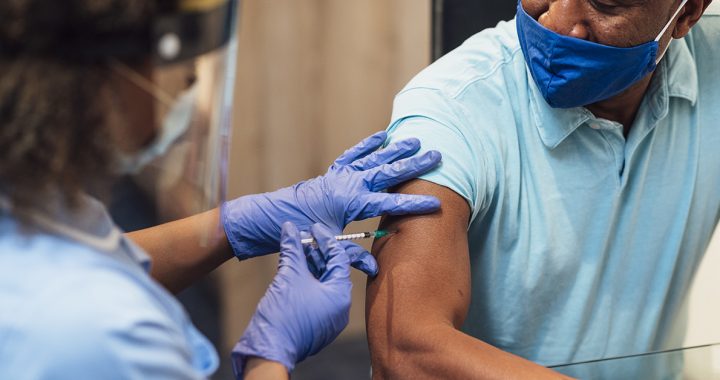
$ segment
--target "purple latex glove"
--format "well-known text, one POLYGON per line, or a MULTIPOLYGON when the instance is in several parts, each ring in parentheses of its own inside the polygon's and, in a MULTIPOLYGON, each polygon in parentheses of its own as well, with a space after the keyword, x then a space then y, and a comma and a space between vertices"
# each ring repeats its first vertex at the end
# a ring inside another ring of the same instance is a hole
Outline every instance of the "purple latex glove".
POLYGON ((296 226, 288 222, 283 225, 279 268, 278 272, 263 298, 242 337, 232 351, 233 365, 237 379, 241 378, 248 357, 258 357, 281 363, 291 372, 295 364, 316 353, 333 341, 348 324, 351 301, 350 256, 334 238, 334 233, 320 224, 312 225, 311 230, 320 250, 327 259, 326 268, 318 280, 309 272, 300 234, 296 226))
MULTIPOLYGON (((306 231, 315 223, 321 223, 329 227, 334 234, 340 234, 349 222, 385 215, 420 214, 437 210, 441 204, 437 198, 430 196, 385 193, 381 191, 419 176, 435 168, 441 160, 440 152, 431 151, 418 156, 414 156, 420 148, 420 140, 412 139, 401 141, 379 150, 387 137, 385 132, 379 132, 348 150, 336 160, 325 175, 270 193, 245 196, 226 203, 221 208, 222 222, 229 242, 237 258, 242 259, 278 252, 281 224, 289 220, 301 230, 306 231)), ((373 257, 359 245, 343 241, 343 246, 350 256, 353 266, 371 275, 377 274, 377 265, 373 257)))

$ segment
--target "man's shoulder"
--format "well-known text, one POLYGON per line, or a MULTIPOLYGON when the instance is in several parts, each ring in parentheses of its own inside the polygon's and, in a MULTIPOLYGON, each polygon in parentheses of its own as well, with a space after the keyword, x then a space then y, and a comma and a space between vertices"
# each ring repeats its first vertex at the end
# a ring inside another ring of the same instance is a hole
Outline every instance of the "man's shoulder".
POLYGON ((503 86, 506 79, 505 70, 511 67, 512 63, 522 56, 515 27, 515 20, 500 22, 496 27, 483 30, 469 38, 459 47, 437 60, 412 79, 400 94, 416 89, 431 89, 436 90, 448 97, 452 98, 456 97, 469 87, 478 85, 490 88, 503 86))
POLYGON ((716 1, 710 4, 707 9, 705 13, 706 16, 720 16, 720 3, 716 1))
MULTIPOLYGON (((684 39, 694 65, 693 70, 697 76, 698 96, 702 101, 703 107, 697 107, 704 120, 717 120, 718 113, 716 104, 720 101, 720 79, 718 62, 720 62, 720 4, 712 3, 698 22, 684 39)), ((681 81, 687 81, 686 77, 680 79, 681 81)))
MULTIPOLYGON (((712 59, 717 60, 720 56, 720 3, 714 1, 708 8, 695 26, 691 30, 686 39, 693 55, 697 59, 712 59)), ((718 62, 712 62, 715 67, 718 62)))

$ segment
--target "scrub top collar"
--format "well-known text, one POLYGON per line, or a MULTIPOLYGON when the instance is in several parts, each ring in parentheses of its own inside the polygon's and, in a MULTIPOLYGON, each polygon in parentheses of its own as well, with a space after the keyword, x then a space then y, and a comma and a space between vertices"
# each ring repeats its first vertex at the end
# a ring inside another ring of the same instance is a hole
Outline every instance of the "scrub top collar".
MULTIPOLYGON (((684 39, 676 40, 671 44, 665 57, 660 63, 643 102, 643 107, 650 107, 650 113, 656 121, 666 117, 669 110, 669 97, 684 98, 694 105, 697 100, 698 92, 698 80, 695 62, 684 39)), ((580 107, 565 109, 550 107, 544 99, 526 66, 528 83, 531 90, 530 97, 532 116, 544 145, 552 151, 580 126, 591 122, 599 129, 608 129, 623 128, 620 124, 608 120, 597 118, 586 107, 580 107)))
MULTIPOLYGON (((114 255, 118 252, 124 252, 134 262, 142 266, 145 271, 149 271, 151 260, 149 256, 141 249, 124 237, 123 233, 112 220, 103 204, 89 195, 83 194, 74 207, 70 207, 64 202, 60 201, 61 197, 54 197, 43 205, 34 210, 24 211, 26 217, 38 228, 47 233, 65 238, 77 242, 101 252, 114 255)), ((9 209, 7 200, 0 200, 0 209, 9 209)))

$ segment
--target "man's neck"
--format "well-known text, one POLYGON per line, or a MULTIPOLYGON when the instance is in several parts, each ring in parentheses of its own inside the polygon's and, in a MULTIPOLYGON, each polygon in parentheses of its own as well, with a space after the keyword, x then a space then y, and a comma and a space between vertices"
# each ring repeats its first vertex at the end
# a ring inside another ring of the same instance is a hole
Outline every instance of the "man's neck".
POLYGON ((653 72, 621 93, 611 98, 586 106, 595 116, 601 118, 617 122, 624 126, 624 135, 627 136, 634 121, 646 92, 652 79, 653 72))

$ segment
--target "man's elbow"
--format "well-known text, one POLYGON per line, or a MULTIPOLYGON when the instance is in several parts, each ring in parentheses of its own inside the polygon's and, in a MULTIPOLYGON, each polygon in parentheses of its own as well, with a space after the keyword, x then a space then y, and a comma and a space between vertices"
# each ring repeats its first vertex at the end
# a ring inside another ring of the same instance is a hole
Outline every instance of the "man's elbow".
MULTIPOLYGON (((414 323, 400 328, 381 328, 375 329, 370 323, 368 330, 372 364, 373 379, 409 379, 431 375, 430 370, 427 365, 433 357, 437 358, 440 354, 439 347, 436 337, 449 327, 445 326, 437 326, 418 323, 414 323)), ((443 333, 447 335, 447 330, 443 333)))

